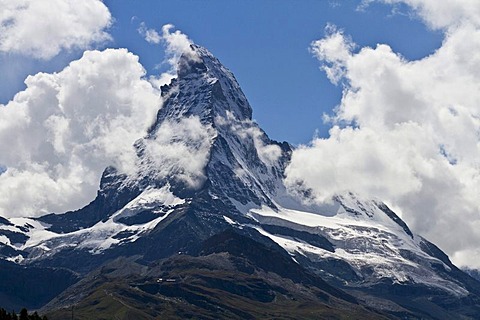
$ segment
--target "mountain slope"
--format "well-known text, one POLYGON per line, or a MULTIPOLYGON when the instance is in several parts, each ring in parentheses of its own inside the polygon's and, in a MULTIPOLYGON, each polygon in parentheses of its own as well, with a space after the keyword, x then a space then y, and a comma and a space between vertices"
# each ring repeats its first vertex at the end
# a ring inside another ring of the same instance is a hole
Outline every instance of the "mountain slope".
POLYGON ((332 319, 386 319, 386 317, 361 307, 354 298, 330 286, 315 275, 309 273, 279 251, 257 243, 231 229, 206 240, 197 255, 178 255, 146 265, 141 260, 127 259, 116 260, 91 273, 48 305, 42 311, 47 312, 52 319, 62 319, 72 311, 70 307, 74 302, 76 319, 87 319, 114 316, 119 319, 128 319, 134 317, 140 319, 154 319, 155 317, 216 319, 221 318, 246 319, 268 318, 291 319, 305 319, 327 315, 332 319), (293 280, 283 272, 295 273, 293 280), (271 260, 277 261, 278 265, 269 264, 271 260))
POLYGON ((108 167, 104 172, 96 199, 82 209, 62 214, 51 214, 36 219, 22 218, 0 219, 0 254, 3 258, 25 266, 42 268, 61 267, 86 277, 47 306, 54 316, 56 309, 76 304, 86 317, 98 307, 92 301, 107 301, 108 308, 116 308, 126 299, 135 305, 133 309, 123 308, 127 317, 134 308, 136 318, 148 318, 164 312, 154 308, 144 314, 141 301, 171 301, 164 307, 174 313, 181 309, 190 310, 190 315, 201 312, 208 318, 215 305, 222 308, 225 317, 230 317, 235 306, 231 304, 239 295, 246 299, 239 310, 254 317, 279 316, 262 312, 262 299, 273 298, 271 307, 281 308, 276 299, 288 292, 298 301, 289 306, 299 312, 284 317, 304 316, 313 310, 299 302, 312 303, 317 311, 330 309, 337 316, 347 316, 352 309, 368 315, 368 309, 348 305, 360 303, 374 311, 375 316, 439 319, 459 318, 476 319, 480 312, 480 283, 455 267, 441 250, 409 229, 405 222, 379 200, 365 199, 350 193, 338 195, 329 203, 313 205, 307 189, 300 195, 291 195, 283 183, 285 169, 289 162, 292 150, 289 144, 272 141, 252 120, 252 110, 233 75, 206 49, 193 45, 179 60, 177 78, 161 89, 164 103, 147 135, 136 142, 138 172, 127 175, 108 167), (194 281, 164 290, 155 285, 155 292, 144 291, 137 283, 150 283, 161 274, 152 275, 160 260, 163 267, 174 261, 182 270, 173 268, 175 277, 193 276, 194 281), (128 262, 126 281, 115 277, 94 278, 120 257, 136 257, 128 262), (236 266, 225 269, 209 266, 213 273, 187 270, 210 259, 223 266, 245 258, 247 266, 236 266), (239 284, 230 279, 252 269, 254 277, 243 277, 239 284), (182 304, 171 303, 173 292, 179 293, 182 304), (72 290, 80 294, 80 300, 69 301, 72 290), (329 304, 318 297, 326 295, 337 302, 329 304), (194 303, 195 299, 208 301, 202 307, 194 303), (124 296, 115 296, 114 287, 124 296), (192 293, 193 300, 185 299, 192 293))

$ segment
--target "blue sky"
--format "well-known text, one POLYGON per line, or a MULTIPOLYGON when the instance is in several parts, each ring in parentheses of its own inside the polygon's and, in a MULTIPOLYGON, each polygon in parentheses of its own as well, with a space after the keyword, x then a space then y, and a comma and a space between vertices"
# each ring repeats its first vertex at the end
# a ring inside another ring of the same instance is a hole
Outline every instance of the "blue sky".
MULTIPOLYGON (((189 36, 194 42, 207 48, 232 70, 254 109, 254 117, 271 138, 296 144, 309 142, 317 129, 320 136, 326 136, 330 125, 322 122, 322 113, 329 113, 340 102, 342 87, 332 85, 319 68, 320 64, 308 50, 311 42, 324 36, 324 28, 330 22, 345 31, 359 47, 374 46, 378 43, 386 43, 409 60, 421 58, 431 53, 440 46, 443 36, 441 32, 429 30, 421 20, 415 17, 407 6, 373 3, 363 10, 359 9, 361 2, 357 0, 337 1, 194 1, 108 0, 105 1, 115 21, 108 31, 112 36, 112 40, 98 47, 126 48, 140 57, 140 61, 150 74, 157 74, 162 71, 161 64, 164 54, 162 45, 153 45, 146 42, 137 31, 142 21, 150 28, 160 30, 163 25, 170 23, 189 36)), ((71 61, 80 57, 83 50, 63 51, 55 57, 46 61, 10 54, 0 55, 0 64, 12 73, 6 83, 1 83, 0 102, 5 104, 18 91, 24 87, 23 81, 26 76, 41 71, 48 72, 59 71, 71 61)))

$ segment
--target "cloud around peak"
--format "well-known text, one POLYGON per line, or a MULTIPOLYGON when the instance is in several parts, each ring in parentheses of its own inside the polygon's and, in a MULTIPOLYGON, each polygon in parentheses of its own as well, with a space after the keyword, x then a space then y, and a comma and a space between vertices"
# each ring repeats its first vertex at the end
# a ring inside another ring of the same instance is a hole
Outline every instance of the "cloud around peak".
POLYGON ((150 79, 151 82, 157 89, 164 85, 170 83, 171 80, 177 76, 177 69, 179 60, 181 56, 188 57, 189 60, 194 61, 198 61, 199 58, 196 52, 190 47, 193 43, 188 37, 187 35, 178 30, 172 31, 176 27, 172 24, 166 24, 162 26, 161 33, 152 28, 148 28, 146 24, 142 22, 137 30, 140 35, 148 42, 152 44, 163 44, 165 48, 165 57, 162 63, 168 65, 168 70, 158 76, 152 76, 150 79))

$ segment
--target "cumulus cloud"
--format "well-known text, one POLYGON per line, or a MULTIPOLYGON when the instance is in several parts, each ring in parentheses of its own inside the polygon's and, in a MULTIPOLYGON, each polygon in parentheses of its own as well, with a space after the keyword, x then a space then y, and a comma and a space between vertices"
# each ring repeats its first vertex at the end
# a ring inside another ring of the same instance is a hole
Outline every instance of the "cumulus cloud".
POLYGON ((307 146, 302 146, 295 151, 287 171, 286 183, 293 192, 300 187, 309 189, 318 202, 326 201, 336 193, 352 191, 368 196, 380 198, 399 209, 405 220, 419 233, 438 244, 459 264, 480 267, 478 246, 480 238, 477 228, 480 224, 480 161, 480 113, 478 104, 480 100, 480 9, 474 1, 382 0, 386 3, 407 3, 431 27, 445 30, 445 37, 441 48, 431 55, 417 61, 408 61, 385 44, 380 44, 373 48, 365 47, 355 51, 350 39, 340 31, 329 26, 325 38, 312 43, 311 50, 322 63, 322 67, 333 84, 341 82, 344 87, 342 99, 330 121, 334 122, 327 139, 316 138, 307 146))
POLYGON ((186 118, 182 118, 177 121, 168 119, 163 122, 156 131, 151 139, 144 139, 144 149, 145 154, 140 165, 140 174, 146 174, 157 179, 173 179, 185 183, 188 187, 197 188, 201 186, 205 180, 204 170, 209 158, 212 140, 216 135, 216 131, 209 125, 203 125, 198 116, 193 116, 186 118))
POLYGON ((39 73, 26 79, 27 88, 5 105, 0 105, 0 165, 8 169, 0 175, 0 214, 4 216, 37 215, 49 212, 61 212, 78 208, 92 200, 97 190, 101 172, 109 165, 113 165, 123 172, 130 173, 135 171, 136 154, 132 144, 144 135, 153 122, 161 101, 159 94, 144 77, 145 71, 138 61, 138 57, 124 49, 108 49, 104 51, 86 51, 81 59, 74 61, 61 72, 52 74, 39 73))
POLYGON ((70 1, 66 0, 22 0, 18 1, 0 0, 0 45, 0 51, 16 53, 42 59, 48 59, 58 54, 62 49, 87 48, 93 44, 103 42, 110 39, 109 34, 104 30, 112 24, 112 17, 107 7, 99 0, 70 1))

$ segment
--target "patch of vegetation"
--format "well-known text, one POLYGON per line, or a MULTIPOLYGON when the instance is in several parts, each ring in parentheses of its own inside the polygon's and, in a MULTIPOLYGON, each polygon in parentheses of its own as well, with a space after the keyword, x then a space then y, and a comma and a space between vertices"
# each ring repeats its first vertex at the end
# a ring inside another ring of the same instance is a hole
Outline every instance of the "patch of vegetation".
POLYGON ((15 311, 9 312, 2 308, 0 308, 0 320, 47 320, 49 319, 45 316, 42 317, 36 312, 29 314, 27 309, 23 308, 18 315, 17 315, 15 311))

